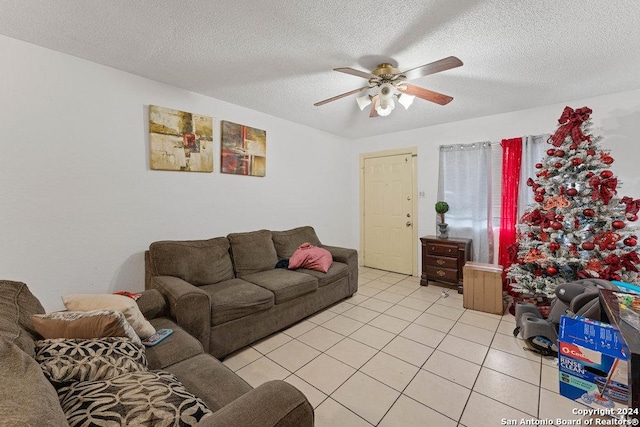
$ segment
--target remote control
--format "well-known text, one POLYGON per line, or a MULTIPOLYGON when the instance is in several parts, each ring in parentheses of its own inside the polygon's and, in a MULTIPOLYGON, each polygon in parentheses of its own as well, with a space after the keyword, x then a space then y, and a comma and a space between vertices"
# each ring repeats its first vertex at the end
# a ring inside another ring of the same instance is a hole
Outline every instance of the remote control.
POLYGON ((166 338, 173 333, 173 329, 158 329, 155 333, 144 340, 142 340, 142 343, 146 346, 153 346, 157 344, 166 338))

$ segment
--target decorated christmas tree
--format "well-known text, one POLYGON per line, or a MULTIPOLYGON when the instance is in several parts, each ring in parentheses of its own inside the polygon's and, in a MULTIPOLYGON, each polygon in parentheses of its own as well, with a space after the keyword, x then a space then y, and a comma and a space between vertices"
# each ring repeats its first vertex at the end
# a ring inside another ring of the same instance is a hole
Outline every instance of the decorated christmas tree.
POLYGON ((629 197, 620 197, 618 193, 620 183, 611 169, 614 160, 609 151, 600 147, 601 137, 590 135, 592 110, 586 107, 575 110, 565 107, 555 134, 548 139, 550 146, 541 162, 536 164, 536 177, 528 179, 527 184, 533 189, 535 202, 529 206, 519 221, 517 243, 509 249, 513 263, 506 271, 514 292, 552 297, 557 284, 584 278, 598 278, 638 284, 638 269, 640 265, 638 254, 637 220, 640 202, 629 197))

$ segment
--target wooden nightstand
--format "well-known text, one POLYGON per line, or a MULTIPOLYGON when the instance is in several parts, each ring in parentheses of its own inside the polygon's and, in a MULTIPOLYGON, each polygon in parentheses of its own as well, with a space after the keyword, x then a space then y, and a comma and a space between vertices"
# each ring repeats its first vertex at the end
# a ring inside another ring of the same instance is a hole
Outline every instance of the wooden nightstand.
POLYGON ((422 271, 420 284, 424 286, 428 285, 429 280, 458 286, 458 293, 463 293, 463 268, 466 262, 471 260, 472 254, 471 239, 461 238, 455 238, 441 239, 434 236, 420 237, 422 249, 422 271))

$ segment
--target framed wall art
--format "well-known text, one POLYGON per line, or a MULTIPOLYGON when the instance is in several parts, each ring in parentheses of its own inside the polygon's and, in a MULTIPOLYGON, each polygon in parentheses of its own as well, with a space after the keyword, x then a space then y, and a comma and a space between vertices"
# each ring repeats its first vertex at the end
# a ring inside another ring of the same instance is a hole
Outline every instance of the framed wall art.
POLYGON ((221 121, 221 172, 224 173, 264 177, 266 172, 266 131, 227 121, 221 121))
POLYGON ((149 105, 149 120, 150 162, 151 169, 156 170, 184 171, 197 172, 213 172, 213 118, 206 116, 157 106, 149 105))

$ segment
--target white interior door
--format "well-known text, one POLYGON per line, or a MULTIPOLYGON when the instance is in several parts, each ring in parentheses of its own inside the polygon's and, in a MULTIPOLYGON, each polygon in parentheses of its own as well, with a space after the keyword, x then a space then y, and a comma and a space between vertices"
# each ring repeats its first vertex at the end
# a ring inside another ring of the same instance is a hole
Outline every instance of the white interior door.
POLYGON ((413 273, 414 260, 413 215, 413 170, 411 153, 378 157, 364 158, 363 165, 363 191, 364 195, 363 204, 363 262, 365 266, 409 275, 413 273))

